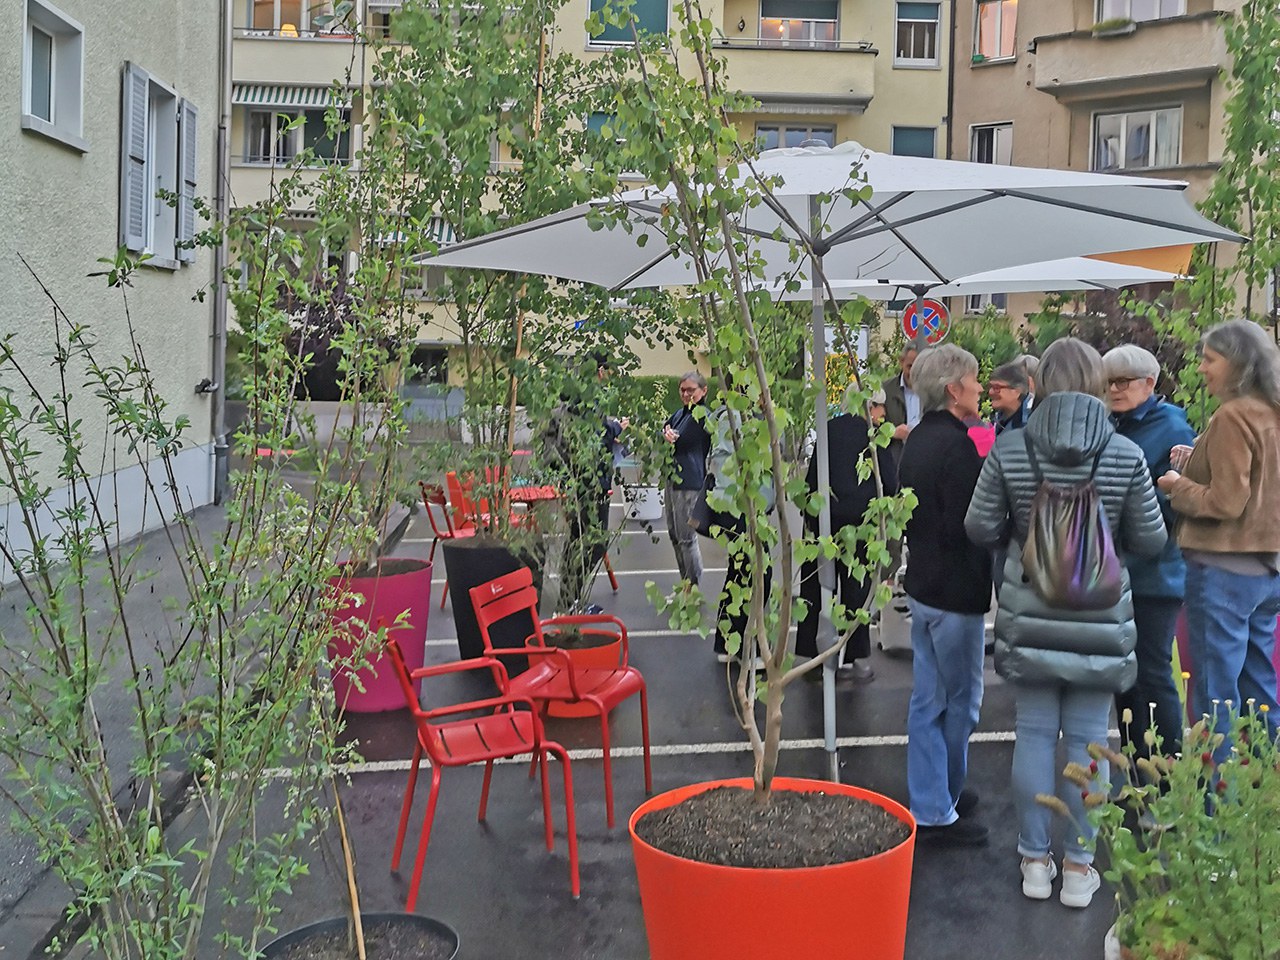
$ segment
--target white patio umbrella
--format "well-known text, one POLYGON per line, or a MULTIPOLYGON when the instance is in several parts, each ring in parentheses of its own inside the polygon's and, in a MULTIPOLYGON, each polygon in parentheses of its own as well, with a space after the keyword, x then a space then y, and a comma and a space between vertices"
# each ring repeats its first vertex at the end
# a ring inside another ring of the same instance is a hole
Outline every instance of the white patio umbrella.
MULTIPOLYGON (((850 142, 832 148, 824 145, 767 151, 736 176, 741 185, 758 179, 771 185, 762 202, 738 213, 738 227, 764 262, 764 284, 796 280, 812 295, 814 376, 825 377, 825 335, 821 277, 838 277, 842 283, 887 280, 925 289, 983 272, 1068 257, 1244 238, 1201 217, 1185 195, 1185 182, 885 155, 850 142), (852 199, 847 191, 866 182, 871 195, 852 199), (797 261, 797 242, 809 257, 797 261)), ((686 285, 695 279, 692 261, 670 245, 661 222, 676 193, 669 187, 640 189, 582 204, 556 214, 452 246, 442 254, 414 258, 423 265, 534 273, 616 289, 686 285), (593 215, 606 210, 625 212, 627 226, 601 227, 593 215)), ((815 407, 819 494, 829 500, 826 391, 817 390, 815 407)), ((834 571, 829 560, 821 569, 823 622, 828 622, 834 571)), ((830 535, 829 510, 824 506, 819 515, 819 535, 830 535)), ((834 711, 827 726, 834 773, 834 711)))

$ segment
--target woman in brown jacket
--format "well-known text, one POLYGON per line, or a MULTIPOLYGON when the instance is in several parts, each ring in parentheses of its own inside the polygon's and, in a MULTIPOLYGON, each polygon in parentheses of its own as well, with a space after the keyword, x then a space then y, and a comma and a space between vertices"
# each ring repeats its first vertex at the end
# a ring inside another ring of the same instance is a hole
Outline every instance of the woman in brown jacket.
MULTIPOLYGON (((1187 562, 1186 605, 1193 676, 1192 704, 1197 713, 1214 714, 1219 730, 1228 730, 1231 710, 1242 711, 1250 701, 1265 708, 1274 735, 1280 718, 1277 702, 1277 675, 1272 660, 1280 601, 1280 352, 1271 337, 1252 321, 1234 320, 1210 329, 1202 340, 1201 372, 1208 392, 1222 401, 1182 469, 1167 471, 1157 482, 1178 515, 1177 540, 1187 562)), ((1218 750, 1222 757, 1231 749, 1229 737, 1218 750)))

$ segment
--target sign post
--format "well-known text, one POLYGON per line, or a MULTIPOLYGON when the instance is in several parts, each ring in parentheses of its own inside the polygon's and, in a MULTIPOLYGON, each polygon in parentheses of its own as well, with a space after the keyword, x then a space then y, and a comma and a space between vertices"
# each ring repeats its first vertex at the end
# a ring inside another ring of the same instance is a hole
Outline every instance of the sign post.
POLYGON ((926 298, 911 301, 903 312, 902 327, 905 336, 910 342, 922 337, 930 345, 941 343, 948 336, 950 323, 949 313, 944 303, 938 300, 926 298))

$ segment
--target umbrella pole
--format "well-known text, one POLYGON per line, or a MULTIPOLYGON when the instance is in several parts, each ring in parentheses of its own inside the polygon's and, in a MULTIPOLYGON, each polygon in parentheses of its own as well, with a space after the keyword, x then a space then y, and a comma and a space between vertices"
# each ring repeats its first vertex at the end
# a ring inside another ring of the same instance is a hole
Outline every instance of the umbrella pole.
MULTIPOLYGON (((830 498, 830 453, 828 445, 828 411, 825 362, 826 358, 825 313, 822 277, 822 254, 815 252, 811 256, 812 328, 811 362, 817 387, 815 394, 815 447, 817 490, 820 501, 818 532, 820 537, 829 537, 831 533, 830 498)), ((834 656, 824 661, 822 674, 824 745, 828 760, 828 780, 839 783, 835 701, 836 660, 834 656)), ((816 642, 819 650, 827 650, 837 642, 831 618, 832 598, 836 584, 834 562, 829 558, 820 555, 817 562, 820 591, 820 607, 816 642)), ((810 216, 815 238, 820 225, 817 197, 810 196, 810 216)))

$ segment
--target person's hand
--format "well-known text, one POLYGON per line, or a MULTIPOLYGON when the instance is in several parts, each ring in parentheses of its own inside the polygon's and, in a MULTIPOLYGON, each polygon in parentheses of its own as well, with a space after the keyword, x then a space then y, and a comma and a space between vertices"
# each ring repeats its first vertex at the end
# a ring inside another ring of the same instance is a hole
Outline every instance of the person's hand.
POLYGON ((1157 480, 1157 486, 1162 492, 1169 493, 1176 481, 1180 478, 1181 474, 1175 470, 1169 470, 1157 480))
POLYGON ((905 424, 901 424, 896 426, 893 433, 893 439, 896 440, 901 441, 905 440, 909 433, 911 428, 905 424))
POLYGON ((624 417, 619 420, 620 428, 625 430, 629 425, 630 422, 628 417, 624 417))
POLYGON ((1172 447, 1169 453, 1172 469, 1176 471, 1183 471, 1194 449, 1192 446, 1180 444, 1172 447))
POLYGON ((665 425, 663 432, 664 439, 673 444, 676 443, 680 435, 671 425, 665 425))

